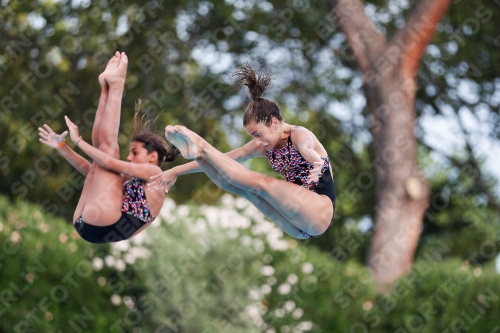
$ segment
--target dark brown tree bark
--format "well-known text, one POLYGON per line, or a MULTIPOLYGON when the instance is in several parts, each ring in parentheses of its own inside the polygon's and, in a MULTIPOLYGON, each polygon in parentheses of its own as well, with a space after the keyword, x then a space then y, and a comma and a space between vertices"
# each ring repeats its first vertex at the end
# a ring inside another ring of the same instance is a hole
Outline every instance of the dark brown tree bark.
POLYGON ((429 202, 429 188, 417 165, 417 141, 414 134, 416 81, 415 77, 424 51, 431 39, 437 25, 449 7, 451 0, 419 0, 406 20, 405 27, 401 29, 389 40, 378 30, 373 22, 365 15, 363 3, 359 0, 327 0, 338 27, 344 33, 351 48, 364 81, 364 89, 373 121, 372 131, 376 156, 377 196, 374 219, 374 232, 367 261, 379 291, 383 292, 398 278, 406 273, 411 268, 415 251, 422 226, 423 217, 429 202))

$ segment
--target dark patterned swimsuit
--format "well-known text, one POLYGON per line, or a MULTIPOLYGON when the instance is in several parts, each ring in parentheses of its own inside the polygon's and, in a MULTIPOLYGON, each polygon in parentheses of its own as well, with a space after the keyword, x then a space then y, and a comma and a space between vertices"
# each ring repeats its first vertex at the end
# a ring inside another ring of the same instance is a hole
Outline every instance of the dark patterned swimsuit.
POLYGON ((116 223, 106 226, 98 226, 89 224, 83 221, 81 216, 75 221, 74 226, 76 230, 84 240, 94 243, 103 243, 116 242, 127 239, 142 227, 148 223, 152 222, 154 218, 151 213, 144 189, 142 180, 134 178, 127 181, 122 185, 123 191, 123 195, 122 214, 120 218, 116 223))
POLYGON ((123 183, 123 198, 122 211, 139 219, 147 223, 151 223, 154 219, 150 211, 149 206, 144 189, 142 180, 134 178, 123 183))
MULTIPOLYGON (((313 164, 303 158, 302 156, 294 147, 291 140, 291 134, 299 127, 295 126, 291 131, 286 144, 283 148, 277 149, 267 150, 266 154, 274 171, 282 175, 288 182, 296 184, 319 194, 328 196, 331 200, 335 211, 336 194, 334 184, 329 165, 329 156, 322 158, 324 162, 320 173, 318 183, 307 183, 310 171, 314 166, 313 164)), ((312 237, 309 234, 301 230, 302 234, 306 238, 312 237)))

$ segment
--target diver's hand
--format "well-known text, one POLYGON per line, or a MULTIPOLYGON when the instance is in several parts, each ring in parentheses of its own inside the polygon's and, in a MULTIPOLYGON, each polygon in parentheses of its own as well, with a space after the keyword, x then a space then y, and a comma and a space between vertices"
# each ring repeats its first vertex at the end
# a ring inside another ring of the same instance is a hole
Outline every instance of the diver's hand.
POLYGON ((63 141, 68 133, 68 131, 64 131, 63 133, 59 134, 55 133, 47 124, 44 124, 43 127, 44 128, 40 127, 38 128, 40 140, 39 141, 48 146, 55 149, 59 147, 59 146, 63 141))
POLYGON ((150 177, 150 181, 147 185, 148 190, 152 192, 162 189, 164 189, 167 194, 169 190, 173 185, 174 185, 177 179, 177 175, 171 169, 165 171, 161 173, 150 177))
POLYGON ((308 184, 311 183, 317 184, 319 180, 319 176, 321 172, 324 162, 313 162, 313 168, 310 170, 309 175, 307 181, 308 184))
POLYGON ((71 140, 75 145, 81 138, 79 134, 78 127, 78 126, 73 123, 67 116, 64 116, 65 120, 69 130, 71 140))

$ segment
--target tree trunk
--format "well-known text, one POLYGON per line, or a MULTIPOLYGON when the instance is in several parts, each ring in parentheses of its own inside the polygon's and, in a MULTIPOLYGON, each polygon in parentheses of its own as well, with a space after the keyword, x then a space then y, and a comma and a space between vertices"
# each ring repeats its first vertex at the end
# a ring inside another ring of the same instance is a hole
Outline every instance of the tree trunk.
POLYGON ((377 184, 376 189, 377 197, 374 218, 374 232, 367 261, 379 291, 384 292, 398 278, 406 273, 411 267, 421 229, 424 214, 429 202, 429 188, 418 167, 417 160, 417 142, 414 134, 415 112, 414 108, 416 88, 415 77, 422 55, 432 36, 436 25, 449 7, 451 0, 419 0, 406 20, 405 27, 398 31, 389 43, 364 13, 364 6, 360 0, 327 0, 332 10, 330 17, 334 17, 340 29, 345 35, 355 57, 357 65, 363 77, 368 106, 372 113, 373 121, 372 129, 376 159, 377 184))
POLYGON ((408 91, 403 79, 394 73, 383 78, 375 88, 366 88, 371 91, 368 98, 375 99, 368 104, 377 106, 374 112, 375 121, 372 131, 375 139, 374 143, 376 159, 377 186, 376 190, 377 196, 374 221, 374 232, 367 260, 380 292, 385 291, 386 287, 409 270, 413 263, 413 258, 422 226, 423 216, 429 201, 429 192, 428 187, 417 165, 417 144, 414 132, 415 113, 414 106, 415 95, 413 90, 408 91))

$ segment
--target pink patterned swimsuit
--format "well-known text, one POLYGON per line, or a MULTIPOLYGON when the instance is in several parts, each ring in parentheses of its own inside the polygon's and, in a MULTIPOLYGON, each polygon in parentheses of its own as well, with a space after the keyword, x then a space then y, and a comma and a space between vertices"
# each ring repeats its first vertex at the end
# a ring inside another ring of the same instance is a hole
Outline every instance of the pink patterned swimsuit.
MULTIPOLYGON (((266 154, 274 171, 282 175, 288 182, 296 184, 319 194, 328 196, 331 200, 335 211, 336 194, 332 177, 329 166, 329 157, 321 158, 324 162, 317 183, 307 182, 310 172, 314 165, 305 159, 294 147, 291 140, 291 135, 299 126, 292 128, 285 147, 278 149, 266 150, 266 154)), ((308 238, 312 236, 301 230, 304 237, 308 238)))
POLYGON ((122 211, 139 219, 147 223, 152 222, 154 219, 150 211, 148 202, 144 190, 143 181, 137 178, 133 178, 123 183, 123 200, 122 211))

